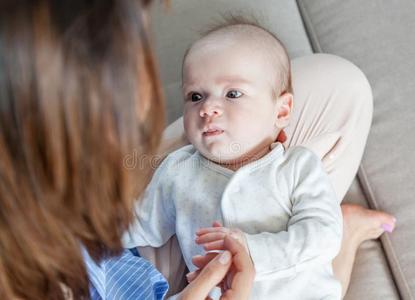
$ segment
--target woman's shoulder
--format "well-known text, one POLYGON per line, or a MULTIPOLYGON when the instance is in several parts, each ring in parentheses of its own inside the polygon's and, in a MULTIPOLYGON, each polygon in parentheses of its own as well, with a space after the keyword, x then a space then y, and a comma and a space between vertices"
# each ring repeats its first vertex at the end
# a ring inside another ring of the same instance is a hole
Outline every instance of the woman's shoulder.
POLYGON ((150 262, 139 256, 135 255, 132 251, 126 249, 118 256, 105 258, 98 263, 93 260, 89 255, 85 249, 83 255, 89 278, 91 299, 123 299, 127 298, 138 299, 164 299, 168 289, 168 284, 166 280, 163 276, 150 262))

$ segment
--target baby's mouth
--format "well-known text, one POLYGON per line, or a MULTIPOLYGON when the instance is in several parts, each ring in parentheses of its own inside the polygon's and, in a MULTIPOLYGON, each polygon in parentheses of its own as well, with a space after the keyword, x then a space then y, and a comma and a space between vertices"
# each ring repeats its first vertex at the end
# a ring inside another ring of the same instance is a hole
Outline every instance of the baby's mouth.
POLYGON ((203 136, 214 136, 222 134, 225 131, 220 128, 216 126, 209 126, 208 128, 203 131, 203 136))

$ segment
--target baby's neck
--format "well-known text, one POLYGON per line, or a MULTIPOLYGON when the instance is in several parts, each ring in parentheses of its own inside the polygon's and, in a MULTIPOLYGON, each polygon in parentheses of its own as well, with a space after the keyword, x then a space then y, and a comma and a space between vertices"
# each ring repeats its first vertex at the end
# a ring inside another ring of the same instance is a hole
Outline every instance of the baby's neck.
POLYGON ((237 171, 240 168, 252 162, 260 159, 271 151, 271 145, 266 145, 266 146, 259 148, 261 149, 256 149, 253 151, 247 154, 236 160, 229 163, 218 163, 222 166, 233 171, 237 171))

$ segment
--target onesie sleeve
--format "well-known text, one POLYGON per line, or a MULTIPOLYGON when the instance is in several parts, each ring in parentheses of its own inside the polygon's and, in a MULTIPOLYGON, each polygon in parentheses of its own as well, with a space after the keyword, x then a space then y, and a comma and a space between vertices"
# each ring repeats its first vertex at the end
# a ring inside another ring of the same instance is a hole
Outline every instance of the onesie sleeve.
POLYGON ((172 182, 173 175, 171 171, 175 169, 171 167, 174 159, 167 157, 156 170, 142 197, 136 201, 134 208, 134 220, 127 231, 123 236, 122 240, 124 248, 131 248, 139 246, 161 247, 175 232, 175 206, 173 197, 171 196, 172 182))
POLYGON ((342 216, 341 209, 334 190, 320 160, 311 152, 305 149, 301 149, 299 155, 294 156, 293 168, 290 172, 291 192, 292 213, 287 225, 287 230, 274 233, 266 232, 251 235, 245 234, 249 250, 255 266, 258 280, 266 280, 293 276, 305 268, 318 264, 323 265, 331 262, 338 253, 340 249, 342 237, 342 216))

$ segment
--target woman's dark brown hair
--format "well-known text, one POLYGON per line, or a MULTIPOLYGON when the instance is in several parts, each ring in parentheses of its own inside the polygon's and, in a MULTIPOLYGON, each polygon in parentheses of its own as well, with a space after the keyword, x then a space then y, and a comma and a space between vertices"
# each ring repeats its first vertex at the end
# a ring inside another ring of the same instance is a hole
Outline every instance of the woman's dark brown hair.
POLYGON ((75 299, 88 298, 88 283, 81 252, 82 246, 97 260, 105 256, 118 253, 121 249, 120 237, 132 218, 133 201, 143 189, 150 176, 149 160, 125 167, 124 160, 129 154, 138 159, 144 154, 153 154, 157 146, 164 123, 161 93, 147 34, 144 11, 150 1, 106 0, 9 0, 0 3, 0 299, 65 299, 64 291, 69 289, 75 299))

